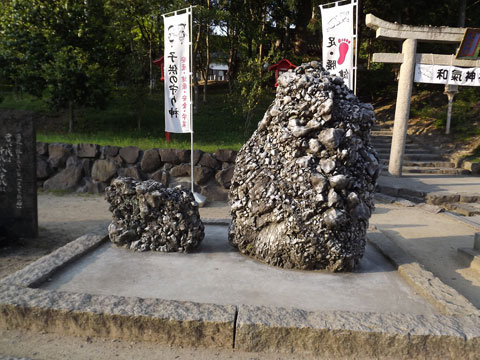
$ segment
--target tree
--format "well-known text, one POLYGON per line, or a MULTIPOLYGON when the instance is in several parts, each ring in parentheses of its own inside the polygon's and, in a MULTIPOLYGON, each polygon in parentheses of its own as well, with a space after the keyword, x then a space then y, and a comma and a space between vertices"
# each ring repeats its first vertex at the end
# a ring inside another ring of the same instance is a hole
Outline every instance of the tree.
POLYGON ((0 19, 1 32, 0 43, 2 70, 15 85, 19 89, 39 97, 43 96, 47 102, 56 108, 69 110, 69 132, 73 131, 74 123, 73 119, 74 109, 79 106, 103 106, 111 88, 111 80, 114 71, 109 65, 109 50, 107 38, 108 20, 101 0, 86 0, 82 2, 67 0, 56 1, 48 0, 15 0, 8 3, 0 19))
POLYGON ((155 74, 153 66, 153 60, 160 56, 163 33, 163 23, 161 19, 161 13, 166 12, 171 3, 163 1, 131 0, 110 0, 107 4, 111 13, 111 31, 115 48, 115 66, 117 70, 116 83, 126 90, 124 94, 125 98, 136 118, 137 130, 141 130, 147 95, 152 94, 155 84, 155 74))
MULTIPOLYGON (((233 98, 236 112, 241 113, 244 118, 244 136, 246 140, 250 135, 250 130, 254 113, 254 112, 258 107, 262 99, 267 93, 271 92, 271 83, 272 74, 267 72, 267 70, 263 64, 256 59, 251 59, 244 63, 238 74, 234 87, 233 98)), ((271 59, 273 55, 269 54, 268 58, 271 59)))

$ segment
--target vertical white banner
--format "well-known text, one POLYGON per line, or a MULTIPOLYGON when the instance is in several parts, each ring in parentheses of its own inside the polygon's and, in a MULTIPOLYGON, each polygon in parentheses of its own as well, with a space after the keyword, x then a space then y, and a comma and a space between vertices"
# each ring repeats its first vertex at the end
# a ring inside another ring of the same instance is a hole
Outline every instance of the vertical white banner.
POLYGON ((350 4, 342 5, 338 5, 338 2, 324 5, 320 5, 322 20, 323 44, 322 48, 323 56, 323 67, 333 75, 343 78, 346 85, 351 89, 353 88, 353 75, 354 65, 353 66, 354 54, 354 5, 353 0, 350 4))
POLYGON ((189 47, 190 37, 190 31, 189 12, 166 17, 164 15, 164 60, 165 114, 165 131, 175 133, 191 133, 191 107, 190 88, 191 84, 190 77, 190 51, 189 47))

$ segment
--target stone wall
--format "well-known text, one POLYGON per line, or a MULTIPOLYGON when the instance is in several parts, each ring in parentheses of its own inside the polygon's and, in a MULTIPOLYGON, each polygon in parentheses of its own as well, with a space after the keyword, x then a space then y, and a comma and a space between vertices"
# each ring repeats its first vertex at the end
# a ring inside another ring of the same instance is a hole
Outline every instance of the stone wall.
MULTIPOLYGON (((88 193, 102 193, 114 178, 121 177, 131 177, 137 180, 153 179, 160 182, 169 187, 173 187, 180 184, 189 188, 191 175, 190 156, 190 150, 166 149, 151 149, 143 151, 136 147, 130 146, 121 148, 114 146, 101 146, 94 144, 79 144, 75 145, 58 143, 49 144, 37 141, 37 177, 38 187, 48 190, 74 191, 88 193)), ((195 190, 205 196, 210 201, 223 201, 227 199, 228 191, 233 173, 234 164, 237 152, 232 150, 218 150, 214 153, 209 153, 194 149, 194 176, 195 190)))

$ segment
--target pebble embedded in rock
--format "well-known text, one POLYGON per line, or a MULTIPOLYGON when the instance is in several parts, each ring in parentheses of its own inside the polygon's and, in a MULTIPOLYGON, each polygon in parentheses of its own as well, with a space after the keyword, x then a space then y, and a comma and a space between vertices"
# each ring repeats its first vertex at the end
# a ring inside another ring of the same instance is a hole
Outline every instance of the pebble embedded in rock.
POLYGON ((327 269, 333 271, 351 271, 364 254, 368 221, 374 207, 373 192, 379 172, 379 161, 370 140, 370 132, 375 120, 372 105, 361 103, 339 79, 331 76, 316 62, 312 62, 285 73, 279 77, 276 97, 255 132, 237 155, 229 196, 231 205, 232 223, 229 230, 229 242, 244 253, 272 265, 288 268, 309 269, 327 269))

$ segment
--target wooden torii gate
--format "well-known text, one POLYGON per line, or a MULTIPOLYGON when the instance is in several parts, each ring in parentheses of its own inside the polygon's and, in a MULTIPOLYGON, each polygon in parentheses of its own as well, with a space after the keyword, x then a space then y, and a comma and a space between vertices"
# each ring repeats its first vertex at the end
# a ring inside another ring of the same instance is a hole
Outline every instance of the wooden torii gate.
POLYGON ((447 65, 466 67, 475 67, 478 62, 470 60, 454 60, 451 55, 427 54, 416 54, 417 42, 449 43, 458 44, 462 41, 466 28, 415 26, 396 24, 385 21, 371 14, 366 14, 366 25, 376 31, 376 38, 382 39, 403 41, 402 53, 373 53, 373 61, 387 63, 401 63, 400 70, 391 149, 388 170, 391 175, 402 176, 402 168, 407 132, 411 97, 416 63, 424 64, 447 65))

